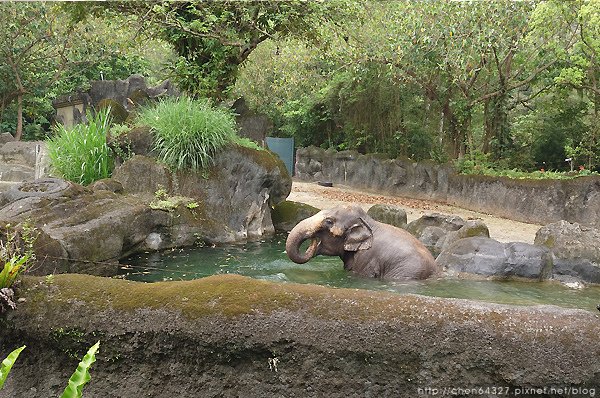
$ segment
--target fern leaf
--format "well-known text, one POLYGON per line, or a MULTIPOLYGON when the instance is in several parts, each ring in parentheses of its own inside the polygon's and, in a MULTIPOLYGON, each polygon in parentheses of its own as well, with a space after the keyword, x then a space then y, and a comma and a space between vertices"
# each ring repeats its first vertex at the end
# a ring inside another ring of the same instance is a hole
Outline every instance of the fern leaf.
POLYGON ((7 377, 12 367, 20 353, 26 346, 23 346, 17 349, 16 349, 9 354, 2 362, 0 366, 0 388, 1 390, 7 377))
POLYGON ((81 398, 83 388, 91 378, 89 371, 89 369, 96 359, 95 356, 100 344, 99 340, 95 345, 90 348, 79 364, 76 370, 70 378, 68 384, 60 398, 81 398))

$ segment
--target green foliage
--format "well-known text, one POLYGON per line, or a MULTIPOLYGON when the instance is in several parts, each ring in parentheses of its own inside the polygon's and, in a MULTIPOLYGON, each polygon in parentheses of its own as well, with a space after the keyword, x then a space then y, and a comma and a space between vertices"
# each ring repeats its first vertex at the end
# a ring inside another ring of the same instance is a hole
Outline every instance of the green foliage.
POLYGON ((362 8, 362 18, 347 19, 343 25, 324 23, 321 28, 328 38, 326 47, 310 47, 297 40, 274 40, 265 42, 255 50, 243 67, 234 92, 246 98, 253 109, 266 113, 273 119, 278 134, 295 137, 298 145, 314 145, 406 156, 416 159, 431 157, 441 162, 449 158, 457 159, 474 150, 490 155, 488 161, 498 167, 534 170, 546 162, 546 168, 564 168, 565 144, 580 148, 589 169, 597 166, 600 135, 596 130, 600 105, 597 82, 598 68, 596 57, 600 40, 598 0, 565 2, 556 1, 540 2, 356 2, 355 7, 362 8), (579 95, 586 105, 574 114, 555 101, 554 110, 545 106, 549 98, 560 94, 561 88, 579 95), (543 117, 549 108, 553 113, 562 112, 560 117, 543 117), (529 122, 540 125, 541 130, 534 130, 529 122))
POLYGON ((187 97, 176 99, 167 99, 151 107, 141 110, 137 119, 138 124, 151 127, 155 135, 154 149, 159 159, 166 163, 172 170, 180 170, 184 169, 199 170, 207 168, 213 164, 216 153, 236 139, 236 129, 235 118, 229 110, 212 106, 210 100, 193 100, 187 97))
POLYGON ((232 140, 234 144, 242 147, 251 149, 259 151, 263 151, 266 149, 259 145, 255 142, 250 139, 245 137, 241 137, 236 135, 232 140))
POLYGON ((1 2, 0 7, 0 132, 10 132, 19 137, 19 96, 22 101, 22 137, 26 139, 43 139, 50 128, 55 112, 51 102, 56 97, 73 91, 88 89, 92 80, 109 79, 123 79, 134 73, 150 75, 156 80, 161 60, 168 59, 169 49, 154 39, 146 38, 143 42, 136 38, 137 30, 128 18, 118 14, 106 19, 92 18, 77 24, 71 23, 62 6, 56 3, 32 2, 1 2), (154 53, 147 48, 158 48, 154 53))
POLYGON ((70 378, 67 386, 60 398, 82 398, 82 389, 91 379, 89 371, 90 367, 96 361, 95 355, 101 342, 99 341, 91 347, 79 364, 77 368, 70 378))
POLYGON ((27 346, 23 346, 13 351, 4 359, 0 365, 0 389, 2 389, 8 375, 13 365, 21 352, 27 346))
POLYGON ((580 177, 595 175, 600 175, 599 173, 587 170, 583 170, 573 173, 550 171, 541 170, 530 172, 523 171, 514 169, 510 170, 505 169, 503 170, 498 170, 491 168, 480 169, 475 173, 464 172, 463 174, 476 174, 497 177, 507 177, 513 179, 572 179, 580 177))
MULTIPOLYGON (((89 371, 90 367, 96 360, 95 355, 97 352, 101 341, 99 341, 90 348, 70 378, 68 384, 60 398, 82 398, 82 391, 84 387, 91 379, 89 371)), ((0 367, 0 389, 2 389, 9 372, 22 350, 25 349, 25 345, 9 353, 8 357, 3 360, 0 367)))
POLYGON ((113 167, 113 160, 112 153, 106 142, 110 127, 110 108, 105 108, 94 115, 87 113, 88 123, 76 125, 69 129, 59 124, 54 128, 55 135, 47 141, 49 155, 53 170, 63 178, 80 184, 87 185, 97 180, 110 177, 113 167))
POLYGON ((27 266, 36 259, 33 247, 38 235, 36 228, 31 225, 27 220, 18 229, 8 224, 4 228, 0 242, 0 262, 4 264, 0 273, 0 288, 10 288, 14 283, 19 275, 26 270, 27 266))
POLYGON ((72 16, 78 20, 84 19, 88 14, 115 13, 139 16, 139 24, 149 25, 153 33, 158 35, 171 45, 179 57, 170 67, 176 85, 194 97, 209 97, 217 99, 224 99, 235 81, 239 67, 260 43, 271 37, 280 36, 298 35, 314 42, 319 38, 321 31, 320 27, 324 21, 334 20, 338 21, 352 9, 354 1, 338 0, 323 2, 310 2, 294 0, 284 2, 272 0, 238 2, 230 1, 207 2, 200 0, 184 2, 157 3, 153 2, 120 2, 99 4, 71 5, 72 16))
POLYGON ((200 205, 196 202, 190 198, 181 196, 170 196, 166 190, 161 187, 156 191, 154 195, 154 199, 150 202, 149 207, 155 210, 161 210, 170 212, 174 210, 181 205, 185 205, 186 208, 192 210, 197 209, 200 205))
POLYGON ((479 151, 471 151, 470 153, 459 159, 455 163, 455 167, 458 172, 462 174, 478 174, 476 175, 489 174, 493 171, 492 165, 489 159, 490 158, 489 154, 485 154, 479 151))

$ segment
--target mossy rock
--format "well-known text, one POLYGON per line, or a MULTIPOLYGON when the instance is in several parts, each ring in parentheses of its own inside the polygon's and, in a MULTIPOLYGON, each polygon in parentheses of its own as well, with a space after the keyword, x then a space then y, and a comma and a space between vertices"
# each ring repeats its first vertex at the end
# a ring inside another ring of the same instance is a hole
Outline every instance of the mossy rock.
POLYGON ((272 210, 271 215, 274 226, 276 230, 289 232, 299 222, 304 219, 312 216, 320 211, 319 209, 307 204, 293 201, 283 201, 276 205, 272 210))
POLYGON ((407 214, 405 210, 399 207, 391 205, 383 204, 376 204, 367 210, 367 214, 377 221, 395 226, 399 228, 405 229, 407 225, 407 214))
POLYGON ((104 109, 110 107, 110 114, 113 120, 113 123, 120 124, 124 123, 128 119, 129 113, 121 104, 116 101, 112 99, 104 99, 99 102, 97 106, 98 110, 104 109))

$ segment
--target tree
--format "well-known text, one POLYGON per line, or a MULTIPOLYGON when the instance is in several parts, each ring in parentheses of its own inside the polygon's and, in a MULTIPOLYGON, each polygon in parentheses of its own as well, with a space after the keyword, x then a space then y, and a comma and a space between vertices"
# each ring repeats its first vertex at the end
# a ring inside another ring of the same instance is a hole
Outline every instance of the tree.
POLYGON ((41 3, 26 3, 4 2, 0 4, 0 54, 6 62, 0 64, 0 77, 3 83, 0 95, 0 121, 7 106, 16 101, 17 105, 17 124, 15 134, 17 141, 21 138, 23 127, 23 100, 25 96, 46 87, 56 80, 65 66, 64 54, 66 49, 66 42, 59 43, 57 34, 49 17, 46 6, 41 3))
POLYGON ((239 67, 259 44, 270 38, 294 35, 299 35, 308 40, 316 40, 320 31, 319 27, 324 21, 335 20, 347 12, 349 1, 339 0, 327 2, 317 2, 294 0, 282 2, 274 0, 262 1, 256 0, 241 2, 232 0, 210 1, 195 0, 197 1, 175 2, 152 1, 148 2, 107 2, 102 4, 76 3, 68 6, 75 20, 82 20, 91 14, 102 15, 118 13, 136 16, 139 20, 139 26, 157 33, 167 42, 171 44, 180 57, 172 69, 175 80, 179 87, 193 95, 212 97, 218 99, 224 99, 235 82, 239 67))
POLYGON ((584 118, 578 122, 587 124, 587 132, 575 142, 569 144, 570 153, 584 159, 576 159, 586 163, 589 169, 600 163, 600 67, 599 63, 600 49, 600 0, 581 0, 565 2, 553 0, 542 3, 537 7, 533 16, 535 23, 535 28, 533 32, 535 36, 544 38, 542 49, 547 52, 553 54, 562 61, 553 80, 559 90, 568 89, 575 90, 588 104, 588 109, 584 118), (576 40, 571 46, 567 45, 563 31, 574 31, 576 40))
POLYGON ((47 122, 53 112, 50 101, 56 96, 77 89, 85 89, 91 80, 125 78, 134 73, 143 73, 148 67, 148 63, 142 54, 133 47, 132 37, 123 18, 114 18, 110 20, 88 19, 85 24, 70 24, 66 15, 58 5, 35 2, 1 2, 0 10, 0 124, 9 117, 14 117, 15 122, 6 123, 12 125, 16 140, 20 139, 24 132, 24 120, 41 119, 47 122))

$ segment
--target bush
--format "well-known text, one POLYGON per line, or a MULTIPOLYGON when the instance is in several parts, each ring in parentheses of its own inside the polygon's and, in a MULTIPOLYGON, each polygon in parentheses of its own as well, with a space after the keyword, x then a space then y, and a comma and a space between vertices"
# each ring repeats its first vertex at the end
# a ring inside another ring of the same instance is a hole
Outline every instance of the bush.
POLYGON ((112 153, 106 141, 111 121, 110 116, 110 108, 105 108, 94 115, 88 114, 87 117, 89 121, 87 125, 79 124, 69 129, 59 124, 55 128, 55 135, 47 142, 49 155, 54 172, 63 178, 83 185, 87 185, 97 180, 110 177, 113 167, 113 160, 112 153))
POLYGON ((173 170, 189 169, 196 170, 204 169, 214 164, 214 157, 217 152, 237 140, 235 118, 230 110, 213 107, 209 100, 193 100, 186 97, 176 99, 167 99, 150 108, 143 109, 138 116, 137 123, 151 128, 155 136, 154 149, 159 159, 164 162, 173 170))

